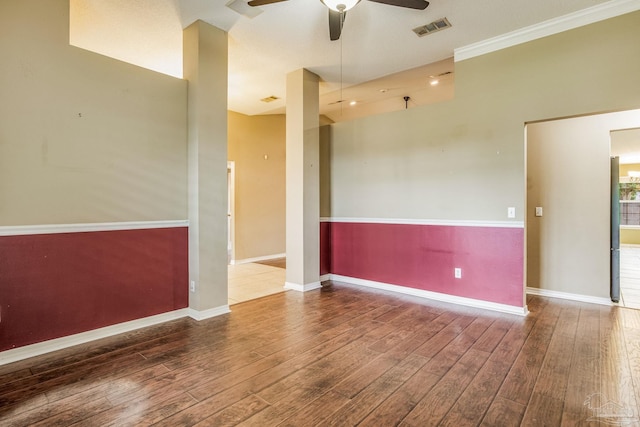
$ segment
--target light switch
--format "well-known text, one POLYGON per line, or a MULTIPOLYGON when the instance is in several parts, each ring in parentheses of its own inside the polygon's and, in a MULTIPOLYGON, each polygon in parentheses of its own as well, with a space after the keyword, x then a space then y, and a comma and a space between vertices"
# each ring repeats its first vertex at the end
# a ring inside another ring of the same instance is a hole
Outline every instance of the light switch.
POLYGON ((515 218, 516 214, 516 210, 515 207, 508 207, 508 218, 515 218))
POLYGON ((543 208, 541 207, 536 207, 535 210, 535 216, 538 217, 542 217, 543 215, 543 208))

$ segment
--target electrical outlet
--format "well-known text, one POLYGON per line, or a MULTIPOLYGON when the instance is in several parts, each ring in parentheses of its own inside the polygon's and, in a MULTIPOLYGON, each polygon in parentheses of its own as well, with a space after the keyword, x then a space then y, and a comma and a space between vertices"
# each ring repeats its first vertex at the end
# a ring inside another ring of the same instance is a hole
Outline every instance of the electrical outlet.
POLYGON ((507 214, 508 218, 515 218, 516 216, 516 208, 514 207, 508 207, 508 212, 507 214))
POLYGON ((196 288, 196 284, 195 280, 191 280, 190 283, 190 290, 191 292, 195 292, 196 288))
POLYGON ((538 217, 542 217, 543 215, 543 208, 541 207, 535 207, 535 216, 538 217))
POLYGON ((462 269, 460 268, 454 268, 454 277, 460 279, 462 276, 462 269))

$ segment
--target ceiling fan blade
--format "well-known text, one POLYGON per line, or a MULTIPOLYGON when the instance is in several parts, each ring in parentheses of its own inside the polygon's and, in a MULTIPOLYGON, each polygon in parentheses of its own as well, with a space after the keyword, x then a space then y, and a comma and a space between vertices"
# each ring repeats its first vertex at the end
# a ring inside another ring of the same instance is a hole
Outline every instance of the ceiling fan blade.
POLYGON ((265 5, 280 2, 285 1, 287 0, 252 0, 247 3, 248 5, 253 7, 257 6, 261 6, 265 5))
POLYGON ((429 4, 429 2, 425 0, 368 0, 370 1, 389 5, 401 7, 414 9, 423 10, 427 8, 429 4))
POLYGON ((330 40, 334 41, 339 39, 341 34, 342 27, 346 16, 346 12, 338 12, 328 8, 329 12, 329 26, 330 40))

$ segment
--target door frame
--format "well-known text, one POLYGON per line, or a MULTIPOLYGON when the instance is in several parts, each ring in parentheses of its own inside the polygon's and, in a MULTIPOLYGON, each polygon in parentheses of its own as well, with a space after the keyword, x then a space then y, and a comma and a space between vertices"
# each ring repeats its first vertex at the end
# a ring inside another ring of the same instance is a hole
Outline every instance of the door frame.
POLYGON ((227 161, 227 169, 228 207, 227 211, 228 219, 227 223, 228 243, 228 264, 233 264, 235 260, 235 186, 235 161, 227 161))
MULTIPOLYGON (((611 214, 610 219, 610 238, 611 242, 610 247, 611 252, 610 263, 610 299, 617 304, 620 300, 620 212, 619 189, 619 157, 614 155, 610 155, 611 166, 610 173, 610 210, 611 214)), ((610 152, 612 151, 610 140, 610 152)))

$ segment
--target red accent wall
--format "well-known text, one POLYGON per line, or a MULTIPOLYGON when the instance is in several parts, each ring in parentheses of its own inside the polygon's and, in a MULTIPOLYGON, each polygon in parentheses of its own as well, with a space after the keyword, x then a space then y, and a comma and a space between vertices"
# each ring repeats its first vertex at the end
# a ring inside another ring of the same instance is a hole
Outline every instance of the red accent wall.
MULTIPOLYGON (((369 223, 343 223, 335 222, 330 225, 329 242, 331 249, 330 271, 334 274, 380 282, 520 307, 523 307, 524 232, 522 228, 417 225, 369 223), (454 279, 454 267, 462 268, 462 279, 454 279)), ((321 233, 321 239, 327 239, 326 233, 321 233)))
POLYGON ((188 227, 173 228, 51 234, 0 237, 0 351, 61 337, 183 308, 188 307, 188 227))

